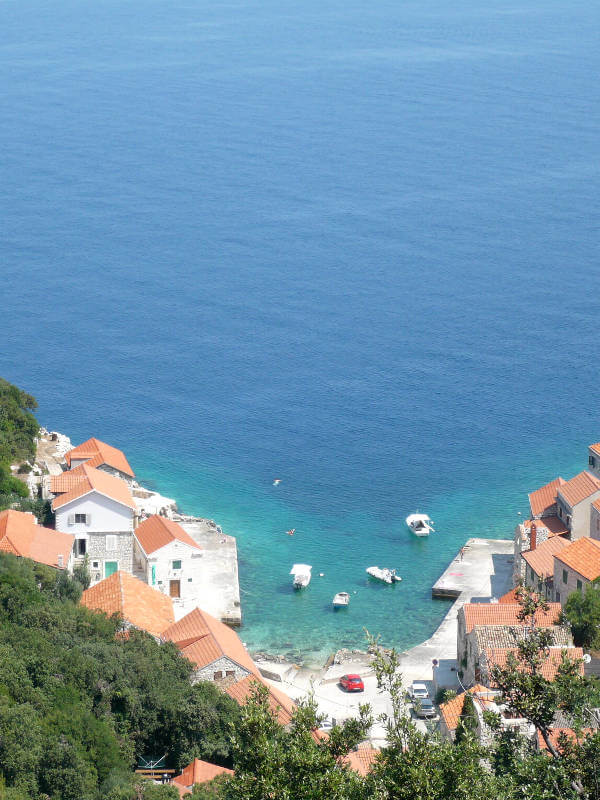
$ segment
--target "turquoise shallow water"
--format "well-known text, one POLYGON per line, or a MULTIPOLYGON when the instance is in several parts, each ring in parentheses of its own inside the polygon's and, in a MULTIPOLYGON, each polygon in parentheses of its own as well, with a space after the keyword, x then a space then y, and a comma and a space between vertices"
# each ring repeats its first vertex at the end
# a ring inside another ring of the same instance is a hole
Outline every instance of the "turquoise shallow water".
POLYGON ((213 517, 238 538, 244 609, 243 639, 253 647, 317 657, 335 647, 364 644, 363 627, 402 648, 429 636, 448 607, 430 599, 430 587, 468 535, 509 536, 532 486, 585 467, 587 444, 599 438, 596 366, 600 139, 598 21, 594 5, 582 2, 380 2, 231 2, 216 6, 193 0, 64 0, 5 0, 0 6, 0 68, 5 76, 0 145, 3 156, 0 373, 40 398, 40 420, 80 441, 93 434, 124 448, 140 477, 178 500, 185 511, 213 517), (437 536, 418 542, 404 527, 403 518, 418 506, 437 522, 437 536), (390 588, 366 584, 364 568, 377 563, 397 567, 405 580, 390 588), (307 592, 291 593, 289 567, 306 559, 316 574, 307 592), (353 592, 349 612, 334 614, 328 605, 335 591, 353 592))

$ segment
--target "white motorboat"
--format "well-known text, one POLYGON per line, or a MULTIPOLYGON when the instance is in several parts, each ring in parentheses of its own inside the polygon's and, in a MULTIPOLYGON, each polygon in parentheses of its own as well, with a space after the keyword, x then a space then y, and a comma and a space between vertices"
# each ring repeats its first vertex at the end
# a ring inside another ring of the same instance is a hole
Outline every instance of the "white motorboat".
POLYGON ((400 581, 403 579, 396 574, 396 569, 380 568, 375 566, 365 569, 368 575, 373 578, 389 584, 400 581))
POLYGON ((312 566, 304 564, 294 564, 289 574, 294 576, 293 587, 296 589, 304 588, 310 583, 312 566))
POLYGON ((432 520, 425 514, 421 514, 417 512, 408 516, 406 519, 406 523, 415 535, 422 537, 423 536, 428 536, 430 532, 434 531, 432 520))
POLYGON ((337 592, 332 601, 334 609, 348 607, 350 600, 350 595, 346 592, 337 592))

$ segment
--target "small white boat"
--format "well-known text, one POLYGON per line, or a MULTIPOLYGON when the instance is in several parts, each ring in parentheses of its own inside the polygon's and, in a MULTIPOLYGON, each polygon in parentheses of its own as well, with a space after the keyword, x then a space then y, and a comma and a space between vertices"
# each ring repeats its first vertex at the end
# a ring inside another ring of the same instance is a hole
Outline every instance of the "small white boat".
POLYGON ((434 531, 432 520, 425 514, 421 514, 417 512, 408 516, 406 519, 406 524, 416 536, 428 536, 430 532, 434 531))
POLYGON ((304 588, 310 583, 312 566, 304 564, 294 564, 289 574, 294 576, 293 587, 296 589, 304 588))
POLYGON ((346 592, 337 592, 332 601, 334 609, 346 607, 349 605, 350 599, 350 595, 346 592))
POLYGON ((373 578, 389 584, 401 581, 401 577, 396 575, 396 569, 380 568, 375 566, 365 569, 368 575, 373 578))

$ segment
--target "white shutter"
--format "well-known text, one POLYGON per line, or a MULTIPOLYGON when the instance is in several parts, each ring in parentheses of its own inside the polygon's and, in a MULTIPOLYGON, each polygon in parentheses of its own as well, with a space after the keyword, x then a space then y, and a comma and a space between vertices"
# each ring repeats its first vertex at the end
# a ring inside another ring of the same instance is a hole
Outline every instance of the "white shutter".
POLYGON ((117 535, 106 535, 106 547, 107 551, 115 551, 117 548, 117 535))
POLYGON ((89 526, 91 525, 91 516, 90 514, 86 514, 86 525, 89 526))
POLYGON ((71 514, 69 515, 68 516, 68 525, 73 525, 75 520, 74 516, 75 515, 71 514))

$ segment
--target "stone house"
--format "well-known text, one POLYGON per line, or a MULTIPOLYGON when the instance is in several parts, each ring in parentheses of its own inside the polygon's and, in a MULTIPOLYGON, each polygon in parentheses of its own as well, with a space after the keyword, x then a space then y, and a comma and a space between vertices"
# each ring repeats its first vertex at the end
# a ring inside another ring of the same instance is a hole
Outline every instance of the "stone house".
POLYGON ((518 581, 522 576, 521 553, 531 548, 531 525, 535 523, 536 541, 537 545, 556 535, 569 535, 569 529, 558 516, 557 496, 559 488, 566 482, 562 477, 558 477, 533 492, 529 494, 530 514, 530 519, 518 524, 514 532, 514 556, 513 581, 518 581))
POLYGON ((441 736, 449 741, 454 742, 456 738, 456 733, 461 721, 471 718, 471 728, 480 741, 491 738, 491 732, 483 718, 483 711, 498 713, 503 729, 515 728, 531 738, 534 732, 533 728, 526 720, 513 717, 502 703, 500 692, 481 684, 476 685, 459 694, 450 701, 440 704, 439 730, 441 736))
MULTIPOLYGON (((466 603, 459 610, 457 616, 457 658, 459 674, 464 685, 468 685, 475 680, 475 667, 478 662, 479 651, 474 638, 469 636, 476 626, 515 626, 524 627, 525 623, 518 619, 522 607, 517 603, 496 603, 466 603)), ((561 611, 560 603, 550 603, 547 612, 540 609, 536 612, 535 619, 537 625, 544 627, 554 625, 561 611)))
POLYGON ((37 523, 36 517, 32 514, 9 509, 0 512, 0 551, 22 557, 59 569, 65 569, 71 572, 73 564, 73 550, 74 536, 45 528, 37 523))
POLYGON ((527 587, 533 590, 546 599, 554 601, 554 556, 570 545, 568 540, 562 536, 554 536, 537 545, 536 540, 536 531, 537 523, 533 522, 531 540, 532 548, 521 553, 521 577, 527 587))
POLYGON ((571 543, 554 556, 554 600, 564 605, 569 595, 576 591, 583 593, 588 585, 600 577, 600 541, 586 536, 571 543))
POLYGON ((596 540, 600 540, 600 500, 597 500, 592 503, 590 510, 590 537, 596 540))
MULTIPOLYGON (((574 647, 570 635, 563 626, 550 627, 555 645, 550 647, 546 656, 540 667, 540 675, 548 681, 553 681, 565 656, 572 662, 578 661, 577 668, 579 676, 584 675, 583 662, 583 649, 579 647, 574 647)), ((502 667, 506 666, 510 653, 517 658, 518 650, 515 642, 512 646, 496 647, 483 647, 480 656, 478 674, 481 681, 493 687, 495 686, 491 673, 493 666, 502 667)), ((516 640, 523 637, 521 632, 521 637, 515 636, 516 640)))
POLYGON ((590 534, 591 505, 600 498, 600 479, 588 472, 584 471, 563 484, 558 488, 556 501, 558 517, 564 522, 569 531, 569 538, 573 541, 590 534))
POLYGON ((77 563, 82 563, 87 554, 92 584, 120 570, 131 573, 133 565, 133 532, 136 521, 136 507, 128 485, 122 480, 83 463, 75 479, 69 475, 73 485, 66 491, 56 496, 52 502, 52 509, 55 513, 57 530, 75 535, 74 555, 77 563))
POLYGON ((163 630, 174 622, 173 608, 170 598, 126 572, 118 571, 84 591, 80 603, 91 610, 101 611, 110 616, 116 613, 123 622, 124 629, 135 628, 148 632, 158 640, 163 630))
POLYGON ((125 456, 122 451, 96 438, 91 438, 64 454, 69 471, 85 463, 90 466, 122 479, 131 485, 135 479, 135 475, 125 456))
POLYGON ((162 640, 174 642, 181 652, 194 666, 193 682, 204 681, 214 681, 216 685, 243 706, 251 695, 254 686, 258 684, 267 688, 269 705, 282 725, 288 725, 296 706, 287 695, 266 683, 235 631, 206 612, 197 608, 163 631, 162 640))
POLYGON ((596 443, 588 446, 588 468, 591 473, 596 477, 600 479, 600 443, 596 443))
POLYGON ((194 599, 196 587, 201 578, 199 566, 203 550, 179 524, 165 517, 153 515, 139 524, 134 533, 134 573, 150 585, 168 594, 177 603, 194 599))

